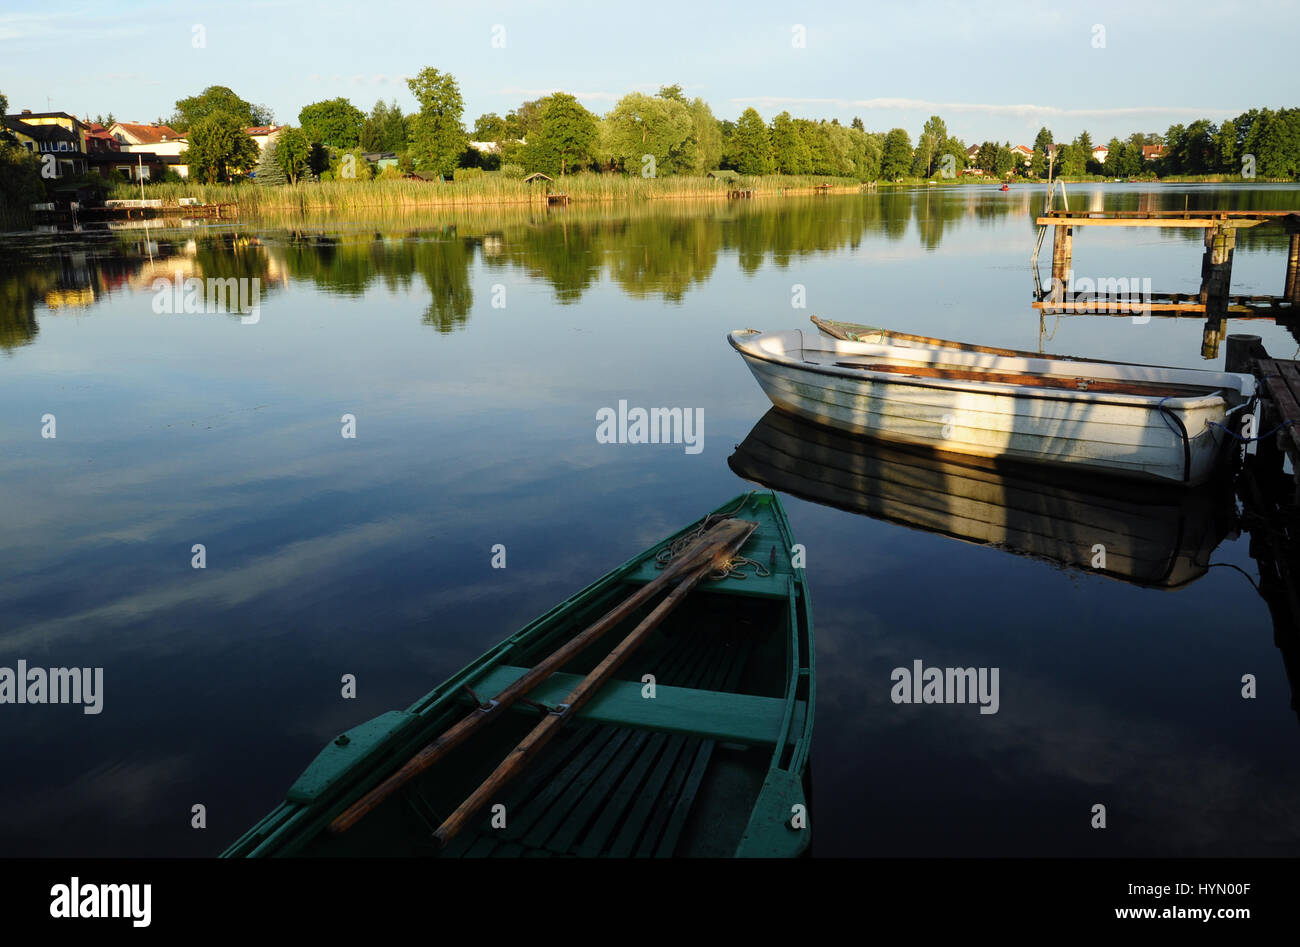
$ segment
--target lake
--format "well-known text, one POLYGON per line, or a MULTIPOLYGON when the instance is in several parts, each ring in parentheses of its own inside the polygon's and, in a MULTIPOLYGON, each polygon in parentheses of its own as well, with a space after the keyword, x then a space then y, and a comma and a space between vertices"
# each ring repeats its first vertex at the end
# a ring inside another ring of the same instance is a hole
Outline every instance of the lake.
MULTIPOLYGON (((266 813, 327 740, 368 718, 407 705, 502 638, 652 543, 754 485, 728 463, 771 406, 724 337, 731 328, 807 328, 810 314, 988 345, 1219 370, 1224 358, 1202 359, 1202 320, 1046 315, 1033 311, 1030 260, 1043 188, 968 186, 819 197, 621 207, 428 211, 372 221, 271 221, 0 235, 0 666, 103 667, 100 713, 73 706, 0 705, 0 855, 215 855, 266 813), (620 403, 703 411, 701 445, 597 443, 597 412, 620 403), (181 276, 259 279, 258 315, 177 311, 153 282, 181 276), (207 828, 191 828, 193 806, 206 807, 207 828), (506 569, 490 565, 497 544, 506 547, 506 569), (346 674, 356 677, 355 699, 340 694, 346 674)), ((1040 547, 976 543, 959 523, 859 513, 782 493, 806 560, 816 624, 818 674, 811 816, 815 855, 1295 855, 1300 852, 1300 725, 1247 537, 1233 526, 1231 502, 1165 517, 1137 493, 1116 522, 1170 539, 1179 569, 1135 582, 1065 565, 1040 547), (1000 669, 1000 709, 892 703, 891 671, 923 664, 1000 669), (1091 829, 1094 805, 1106 806, 1107 828, 1091 829), (1242 699, 1245 674, 1255 675, 1258 697, 1242 699)), ((1073 241, 1077 276, 1148 278, 1157 291, 1198 291, 1201 232, 1082 227, 1073 241)), ((1070 185, 1074 209, 1300 208, 1300 187, 1070 185)), ((1287 235, 1270 224, 1240 233, 1234 258, 1233 293, 1281 294, 1287 235)), ((1228 331, 1258 333, 1274 357, 1295 358, 1297 339, 1271 322, 1230 322, 1228 331)), ((1057 490, 1047 472, 1022 488, 1057 490)))

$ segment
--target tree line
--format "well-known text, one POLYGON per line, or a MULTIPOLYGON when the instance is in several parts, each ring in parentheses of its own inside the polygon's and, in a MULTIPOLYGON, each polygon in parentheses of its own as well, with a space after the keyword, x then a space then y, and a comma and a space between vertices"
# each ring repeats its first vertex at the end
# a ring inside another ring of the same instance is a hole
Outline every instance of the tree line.
MULTIPOLYGON (((503 116, 491 112, 480 115, 468 129, 464 123, 464 101, 456 78, 429 66, 406 81, 418 108, 408 114, 395 102, 379 101, 366 113, 342 96, 312 103, 260 153, 244 129, 273 123, 271 109, 245 100, 228 87, 214 86, 177 101, 168 123, 188 137, 187 161, 193 180, 206 183, 231 181, 251 172, 259 182, 275 185, 307 179, 368 178, 378 173, 365 154, 386 153, 397 159, 382 175, 452 176, 467 169, 498 170, 511 177, 539 171, 553 176, 585 171, 659 176, 729 170, 745 175, 777 174, 831 176, 864 181, 952 177, 974 168, 996 177, 1105 176, 1237 174, 1270 178, 1300 178, 1300 109, 1252 109, 1218 125, 1208 120, 1170 126, 1164 135, 1148 132, 1110 139, 1104 159, 1096 160, 1087 130, 1067 144, 1056 143, 1049 128, 1040 129, 1028 160, 1006 142, 985 141, 972 149, 949 132, 941 116, 929 116, 914 143, 907 130, 867 131, 859 117, 850 122, 796 118, 785 110, 767 121, 752 107, 733 120, 718 120, 705 100, 686 96, 680 84, 662 86, 656 94, 628 93, 604 116, 593 113, 564 91, 526 101, 503 116), (1154 156, 1148 146, 1163 146, 1154 156)), ((7 168, 21 164, 20 156, 0 153, 0 169, 7 168)))

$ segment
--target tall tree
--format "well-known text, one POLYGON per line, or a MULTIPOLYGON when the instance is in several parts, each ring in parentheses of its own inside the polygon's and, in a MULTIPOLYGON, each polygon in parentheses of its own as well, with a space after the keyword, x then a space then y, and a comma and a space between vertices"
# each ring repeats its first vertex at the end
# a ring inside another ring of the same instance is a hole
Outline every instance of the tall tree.
POLYGON ((1236 167, 1237 153, 1237 130, 1234 123, 1231 119, 1227 119, 1220 126, 1215 141, 1215 156, 1216 170, 1223 172, 1235 172, 1240 169, 1236 167))
POLYGON ((630 93, 622 98, 605 118, 607 129, 607 145, 613 157, 630 173, 643 173, 648 166, 646 156, 653 156, 655 173, 690 170, 694 160, 692 137, 694 126, 690 111, 679 101, 630 93))
POLYGON ((1102 165, 1104 174, 1109 177, 1116 177, 1122 175, 1121 164, 1123 142, 1117 137, 1112 137, 1107 146, 1108 151, 1102 165))
POLYGON ((915 166, 920 176, 927 177, 933 173, 942 146, 948 136, 945 122, 938 115, 932 115, 925 123, 916 148, 915 166))
POLYGON ((457 82, 451 74, 442 72, 432 67, 425 67, 413 78, 407 79, 407 84, 420 106, 420 111, 415 117, 410 144, 414 154, 417 168, 445 175, 452 173, 467 145, 467 137, 461 124, 464 103, 457 82))
POLYGON ((750 106, 741 115, 736 123, 732 146, 732 161, 737 171, 747 175, 758 175, 770 173, 772 166, 772 154, 770 137, 768 128, 757 111, 750 106))
POLYGON ((311 148, 312 142, 301 128, 284 128, 267 147, 275 146, 274 159, 286 176, 290 184, 296 184, 298 180, 310 171, 311 148))
POLYGON ((1045 178, 1049 171, 1050 164, 1048 160, 1049 153, 1054 147, 1052 134, 1048 128, 1041 127, 1035 138, 1031 163, 1031 174, 1038 178, 1045 178))
POLYGON ((896 128, 889 131, 885 137, 881 165, 881 177, 887 180, 894 180, 908 173, 912 165, 913 155, 910 139, 906 131, 900 128, 896 128))
POLYGON ((861 118, 855 116, 852 120, 851 127, 856 130, 861 132, 865 132, 864 124, 861 118))
POLYGON ((188 130, 188 146, 184 154, 191 176, 204 183, 226 182, 252 168, 259 159, 259 151, 255 142, 245 133, 243 120, 224 112, 218 112, 196 121, 188 130))
POLYGON ((339 149, 349 149, 357 146, 360 142, 362 128, 365 122, 365 115, 345 98, 339 97, 334 99, 321 101, 306 106, 298 113, 302 131, 310 141, 339 149))
POLYGON ((214 85, 206 88, 198 95, 178 100, 175 104, 175 111, 168 123, 179 131, 188 131, 201 120, 219 113, 231 116, 243 127, 269 125, 274 121, 272 111, 265 106, 255 105, 241 98, 228 87, 214 85))
POLYGON ((773 118, 771 128, 771 151, 774 170, 778 173, 793 175, 809 174, 812 170, 812 157, 808 144, 804 139, 789 112, 784 110, 773 118))
POLYGON ((702 173, 719 168, 722 157, 722 137, 720 125, 706 102, 697 96, 688 106, 693 125, 693 132, 696 148, 694 172, 702 173))
POLYGON ((564 175, 589 163, 594 155, 597 137, 597 119, 571 95, 560 92, 547 97, 538 127, 524 150, 527 168, 564 175))
POLYGON ((1005 177, 1009 176, 1013 173, 1015 165, 1015 155, 1008 142, 996 148, 994 169, 996 174, 1000 177, 1005 177))

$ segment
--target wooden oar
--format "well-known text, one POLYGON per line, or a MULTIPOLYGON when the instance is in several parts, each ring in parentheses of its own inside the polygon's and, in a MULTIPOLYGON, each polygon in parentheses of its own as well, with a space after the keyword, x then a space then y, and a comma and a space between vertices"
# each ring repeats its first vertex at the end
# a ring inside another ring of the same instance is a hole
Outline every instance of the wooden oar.
POLYGON ((358 800, 330 823, 329 832, 344 833, 413 778, 429 768, 472 735, 497 718, 520 698, 652 598, 685 579, 699 581, 698 570, 707 565, 706 574, 737 552, 757 524, 727 518, 716 524, 672 561, 659 576, 642 587, 586 629, 541 661, 488 702, 445 731, 387 779, 358 800))
MULTIPOLYGON (((540 751, 558 731, 599 689, 672 610, 680 604, 694 587, 732 553, 722 548, 717 556, 688 576, 574 688, 561 704, 544 718, 511 752, 485 781, 448 817, 434 834, 435 841, 444 846, 540 751)), ((758 524, 729 519, 724 525, 744 526, 744 532, 733 531, 739 540, 728 544, 738 550, 758 524)))

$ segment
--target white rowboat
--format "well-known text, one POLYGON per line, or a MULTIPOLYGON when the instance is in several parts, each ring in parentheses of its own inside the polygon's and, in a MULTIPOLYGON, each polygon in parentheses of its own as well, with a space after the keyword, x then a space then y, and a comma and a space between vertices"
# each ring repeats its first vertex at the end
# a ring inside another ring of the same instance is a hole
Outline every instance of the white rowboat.
POLYGON ((769 332, 733 330, 728 337, 777 409, 852 433, 946 452, 1064 466, 1125 477, 1195 484, 1208 480, 1221 458, 1230 414, 1250 404, 1256 381, 1250 375, 1117 363, 1000 354, 944 340, 854 342, 796 330, 769 332))

